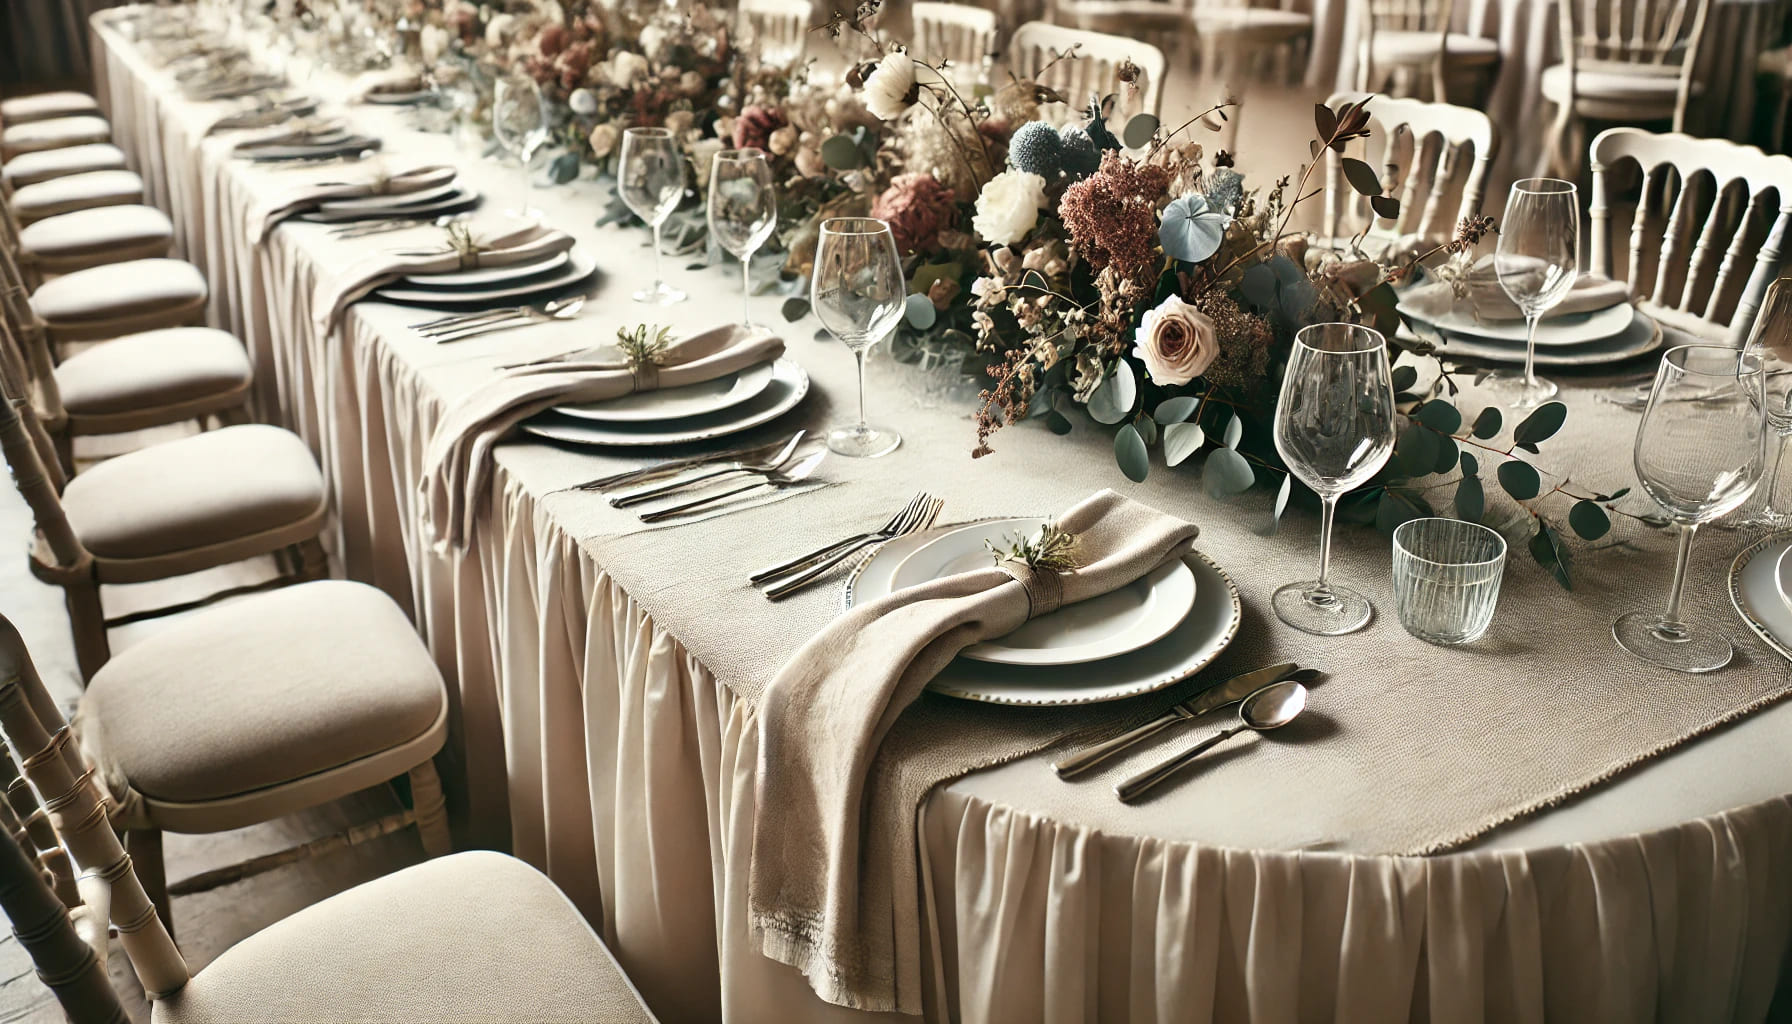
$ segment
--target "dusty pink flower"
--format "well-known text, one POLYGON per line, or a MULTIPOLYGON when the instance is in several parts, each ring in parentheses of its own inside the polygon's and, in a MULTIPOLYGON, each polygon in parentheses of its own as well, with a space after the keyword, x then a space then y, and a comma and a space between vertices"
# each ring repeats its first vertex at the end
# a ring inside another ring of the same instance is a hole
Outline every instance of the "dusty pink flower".
POLYGON ((941 230, 953 225, 958 214, 952 191, 931 174, 923 172, 898 175, 872 205, 871 216, 889 222, 899 250, 904 253, 932 251, 937 248, 941 230))
POLYGON ((744 108, 734 120, 732 128, 732 140, 734 148, 769 150, 771 135, 786 125, 787 121, 782 113, 776 109, 752 104, 744 108))

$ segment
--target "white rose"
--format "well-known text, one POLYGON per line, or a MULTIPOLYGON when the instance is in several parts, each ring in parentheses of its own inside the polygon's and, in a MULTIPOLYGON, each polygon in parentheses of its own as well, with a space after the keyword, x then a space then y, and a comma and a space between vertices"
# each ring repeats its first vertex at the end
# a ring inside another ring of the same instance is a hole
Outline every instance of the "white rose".
POLYGON ((486 44, 494 49, 503 47, 517 20, 515 16, 507 13, 501 13, 494 16, 487 25, 485 37, 486 44))
POLYGON ((649 24, 641 30, 638 38, 644 53, 652 55, 658 53, 665 40, 665 32, 659 25, 649 24))
POLYGON ((589 143, 594 159, 603 160, 614 152, 620 139, 620 132, 613 123, 605 122, 594 126, 589 135, 589 143))
POLYGON ((599 107, 599 102, 596 94, 589 89, 581 88, 573 91, 568 98, 568 104, 575 114, 589 116, 596 113, 599 107))
POLYGON ((918 97, 915 60, 907 54, 899 51, 885 56, 864 82, 864 98, 867 109, 880 120, 893 120, 911 107, 918 97))
POLYGON ((610 63, 610 81, 618 88, 632 88, 638 78, 647 74, 650 70, 650 65, 646 58, 630 51, 623 51, 615 54, 610 63))
POLYGON ((976 201, 972 227, 984 241, 998 245, 1012 245, 1022 240, 1036 225, 1039 211, 1045 204, 1045 179, 1039 175, 1010 169, 997 175, 984 185, 976 201))
POLYGON ((426 25, 420 31, 419 44, 422 60, 428 65, 435 65, 446 52, 452 37, 445 27, 438 25, 426 25))
POLYGON ((668 113, 663 125, 676 136, 681 136, 692 127, 694 120, 694 113, 686 110, 679 110, 668 113))
POLYGON ((1153 382, 1159 385, 1174 386, 1185 384, 1204 373, 1219 354, 1219 342, 1213 321, 1172 293, 1156 307, 1146 312, 1135 334, 1134 357, 1143 360, 1153 382))

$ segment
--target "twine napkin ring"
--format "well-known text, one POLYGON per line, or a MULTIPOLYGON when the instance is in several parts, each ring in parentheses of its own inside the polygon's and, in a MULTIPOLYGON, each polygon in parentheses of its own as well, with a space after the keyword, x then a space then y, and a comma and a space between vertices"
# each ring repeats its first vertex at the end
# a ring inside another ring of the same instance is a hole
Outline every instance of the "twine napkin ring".
POLYGON ((442 253, 457 255, 458 269, 463 270, 477 269, 480 265, 480 257, 485 245, 473 237, 471 230, 463 223, 456 222, 447 226, 448 246, 442 253))
POLYGON ((666 360, 669 347, 670 329, 665 327, 654 328, 646 324, 641 324, 632 329, 618 328, 618 348, 623 352, 636 391, 656 390, 660 385, 660 367, 666 360))
POLYGON ((650 362, 635 364, 630 363, 629 370, 633 379, 633 386, 635 391, 645 391, 658 389, 660 385, 660 368, 658 364, 650 362))
POLYGON ((995 557, 997 567, 1022 585, 1028 600, 1028 619, 1042 616, 1057 610, 1063 603, 1063 575, 1081 565, 1076 536, 1060 529, 1054 521, 1048 521, 1032 536, 1010 536, 1005 547, 986 541, 986 545, 995 557))
POLYGON ((1017 558, 1000 561, 997 567, 1021 584, 1028 601, 1028 618, 1032 619, 1049 614, 1063 605, 1063 575, 1056 569, 1037 567, 1017 558))

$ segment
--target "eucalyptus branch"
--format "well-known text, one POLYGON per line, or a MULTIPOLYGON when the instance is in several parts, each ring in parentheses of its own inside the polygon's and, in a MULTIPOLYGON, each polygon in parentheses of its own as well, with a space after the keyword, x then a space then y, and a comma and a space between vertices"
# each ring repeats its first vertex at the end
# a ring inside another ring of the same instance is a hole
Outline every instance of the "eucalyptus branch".
POLYGON ((1529 503, 1543 501, 1557 493, 1578 501, 1592 501, 1609 511, 1644 524, 1650 523, 1646 517, 1627 512, 1616 507, 1615 503, 1597 501, 1597 495, 1580 494, 1567 487, 1568 479, 1526 460, 1519 460, 1513 453, 1517 444, 1504 449, 1483 443, 1469 435, 1458 436, 1438 429, 1417 418, 1410 421, 1417 423, 1438 436, 1452 440, 1510 460, 1524 461, 1540 474, 1544 474, 1562 481, 1532 499, 1512 499, 1534 515, 1538 514, 1529 503))
POLYGON ((1233 101, 1222 101, 1203 111, 1191 118, 1160 138, 1146 155, 1145 162, 1149 163, 1160 151, 1164 149, 1173 138, 1210 115, 1221 112, 1225 107, 1236 107, 1237 103, 1233 101))

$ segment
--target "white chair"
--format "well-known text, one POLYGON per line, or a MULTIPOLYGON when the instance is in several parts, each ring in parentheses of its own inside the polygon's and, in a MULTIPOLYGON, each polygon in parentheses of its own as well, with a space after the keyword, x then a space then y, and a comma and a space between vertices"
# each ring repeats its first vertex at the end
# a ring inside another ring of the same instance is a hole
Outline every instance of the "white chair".
POLYGON ((773 64, 793 65, 801 61, 806 54, 812 9, 811 0, 740 0, 738 8, 738 27, 747 40, 757 46, 761 59, 773 64))
POLYGON ((913 54, 934 63, 949 61, 955 78, 961 85, 974 83, 982 75, 987 64, 997 52, 997 16, 993 11, 963 3, 936 2, 932 0, 918 0, 911 6, 913 54))
POLYGON ((1557 107, 1543 159, 1563 178, 1577 179, 1585 147, 1584 124, 1587 120, 1633 124, 1641 122, 1671 122, 1673 132, 1685 132, 1689 103, 1703 88, 1693 79, 1711 0, 1561 0, 1558 4, 1564 62, 1544 70, 1540 84, 1543 95, 1557 107))
POLYGON ((1743 346, 1769 284, 1779 276, 1788 228, 1792 223, 1792 158, 1723 140, 1699 139, 1678 133, 1656 134, 1623 126, 1602 132, 1591 145, 1593 184, 1590 212, 1592 273, 1613 276, 1609 177, 1617 165, 1634 161, 1643 171, 1643 188, 1630 231, 1627 281, 1640 309, 1667 325, 1700 338, 1743 346), (1774 192, 1776 206, 1763 199, 1769 191, 1774 192))
POLYGON ((1119 72, 1129 61, 1141 76, 1139 110, 1122 112, 1160 114, 1164 79, 1168 69, 1162 49, 1125 37, 1031 21, 1015 30, 1010 40, 1006 61, 1011 71, 1021 78, 1034 79, 1064 95, 1067 108, 1060 116, 1067 121, 1086 108, 1092 95, 1105 96, 1119 91, 1119 72), (1074 50, 1075 59, 1057 59, 1074 50))
POLYGON ((1499 68, 1501 56, 1497 40, 1451 31, 1455 0, 1356 0, 1355 9, 1360 23, 1355 85, 1359 92, 1387 92, 1401 96, 1422 95, 1421 84, 1429 84, 1429 99, 1449 103, 1453 96, 1478 107, 1499 68))
MULTIPOLYGON (((1386 243, 1409 241, 1432 245, 1452 238, 1460 221, 1481 214, 1489 168, 1498 150, 1498 134, 1490 119, 1479 111, 1447 104, 1374 95, 1368 101, 1372 139, 1378 141, 1384 192, 1400 200, 1400 216, 1395 220, 1378 217, 1343 179, 1341 155, 1329 149, 1323 243, 1338 246, 1362 232, 1364 238, 1386 243), (1451 194, 1460 194, 1454 208, 1447 201, 1451 194), (1400 152, 1404 144, 1410 144, 1410 156, 1400 152)), ((1326 104, 1335 110, 1344 103, 1363 100, 1368 94, 1347 92, 1331 95, 1326 104)), ((1362 158, 1375 167, 1365 144, 1362 158)))

